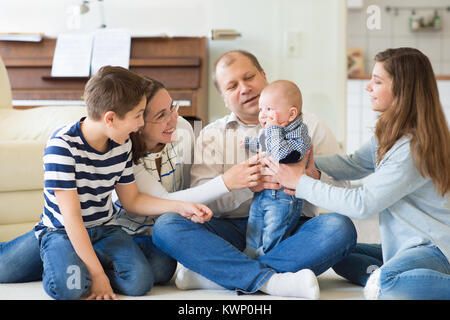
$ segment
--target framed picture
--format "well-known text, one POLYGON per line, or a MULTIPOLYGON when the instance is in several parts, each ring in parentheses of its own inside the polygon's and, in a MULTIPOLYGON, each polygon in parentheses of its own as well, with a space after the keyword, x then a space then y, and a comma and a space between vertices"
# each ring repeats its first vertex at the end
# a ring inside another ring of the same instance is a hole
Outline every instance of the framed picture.
POLYGON ((362 75, 364 74, 364 61, 363 52, 361 48, 348 48, 347 51, 347 62, 348 76, 350 77, 362 75))

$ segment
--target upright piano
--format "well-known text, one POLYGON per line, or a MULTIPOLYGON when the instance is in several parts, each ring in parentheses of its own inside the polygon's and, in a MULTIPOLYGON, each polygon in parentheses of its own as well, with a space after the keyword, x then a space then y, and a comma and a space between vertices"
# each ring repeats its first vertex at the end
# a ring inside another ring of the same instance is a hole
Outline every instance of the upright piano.
MULTIPOLYGON (((158 80, 166 86, 173 99, 180 104, 179 114, 189 120, 202 120, 204 126, 208 121, 208 56, 207 39, 203 37, 132 37, 131 42, 129 70, 158 80)), ((82 103, 84 87, 89 78, 71 77, 52 77, 51 73, 53 57, 56 43, 56 38, 45 37, 39 42, 0 41, 0 54, 6 66, 11 83, 14 108, 27 108, 48 105, 76 105, 82 103)))

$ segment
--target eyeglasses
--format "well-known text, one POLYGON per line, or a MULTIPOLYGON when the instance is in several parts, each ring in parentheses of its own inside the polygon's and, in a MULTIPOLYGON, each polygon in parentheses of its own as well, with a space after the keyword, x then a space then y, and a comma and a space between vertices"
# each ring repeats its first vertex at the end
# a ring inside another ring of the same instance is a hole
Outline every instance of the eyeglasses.
POLYGON ((166 110, 164 110, 159 113, 150 121, 148 122, 155 123, 161 123, 170 121, 170 120, 174 113, 177 113, 179 109, 179 104, 177 103, 173 103, 170 108, 168 113, 166 110))

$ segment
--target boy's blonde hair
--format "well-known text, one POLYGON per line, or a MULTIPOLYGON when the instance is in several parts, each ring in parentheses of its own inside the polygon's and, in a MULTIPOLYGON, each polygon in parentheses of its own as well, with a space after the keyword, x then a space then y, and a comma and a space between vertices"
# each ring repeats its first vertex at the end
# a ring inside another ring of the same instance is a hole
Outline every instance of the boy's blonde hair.
POLYGON ((118 117, 123 119, 127 113, 137 106, 142 99, 146 95, 149 82, 141 76, 122 67, 108 66, 103 67, 87 82, 84 93, 84 97, 86 104, 88 117, 94 120, 100 120, 105 112, 112 111, 116 113, 118 117))

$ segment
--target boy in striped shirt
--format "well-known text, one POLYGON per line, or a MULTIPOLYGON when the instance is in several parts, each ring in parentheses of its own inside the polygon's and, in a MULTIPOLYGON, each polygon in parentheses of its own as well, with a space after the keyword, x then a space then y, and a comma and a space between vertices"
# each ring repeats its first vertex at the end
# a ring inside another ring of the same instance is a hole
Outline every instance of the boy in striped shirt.
MULTIPOLYGON (((259 100, 259 120, 262 128, 257 137, 246 137, 243 142, 245 148, 253 152, 266 152, 275 160, 280 163, 294 163, 300 161, 311 147, 311 141, 307 127, 302 118, 302 97, 300 89, 292 82, 284 80, 279 80, 271 83, 262 90, 259 100)), ((275 190, 267 189, 255 194, 250 209, 247 228, 245 253, 252 257, 263 255, 291 234, 295 229, 299 221, 303 205, 303 200, 286 194, 283 190, 275 190)))
POLYGON ((39 241, 44 268, 43 281, 45 291, 54 299, 77 299, 85 295, 89 299, 117 299, 114 291, 128 295, 142 295, 148 292, 154 283, 150 264, 130 236, 113 223, 113 217, 117 210, 112 201, 112 191, 115 190, 123 207, 128 211, 144 215, 157 215, 167 212, 176 212, 196 222, 208 221, 213 213, 206 206, 178 201, 165 200, 138 193, 133 174, 130 133, 139 130, 144 124, 143 115, 147 102, 146 93, 148 81, 124 68, 106 66, 88 81, 85 90, 87 117, 59 129, 49 138, 44 153, 44 208, 40 221, 35 228, 39 241))

